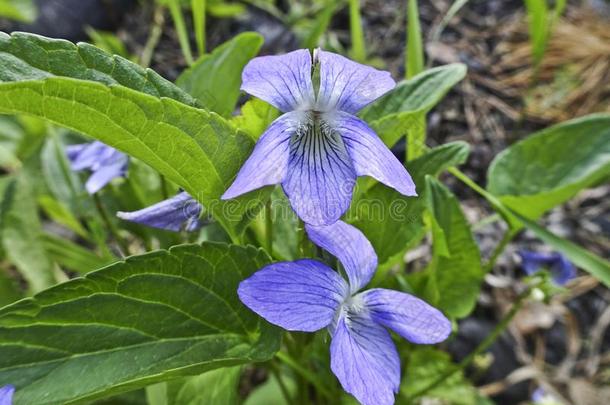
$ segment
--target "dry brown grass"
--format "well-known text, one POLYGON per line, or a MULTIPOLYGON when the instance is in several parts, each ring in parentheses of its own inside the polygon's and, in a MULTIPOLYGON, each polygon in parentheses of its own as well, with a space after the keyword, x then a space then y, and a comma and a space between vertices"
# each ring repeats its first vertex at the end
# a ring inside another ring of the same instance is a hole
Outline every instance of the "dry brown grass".
POLYGON ((499 44, 498 50, 500 54, 499 67, 504 73, 500 76, 500 81, 504 86, 519 89, 525 100, 525 114, 531 119, 553 122, 557 122, 595 112, 610 112, 610 21, 587 9, 573 10, 557 23, 540 66, 536 68, 531 65, 531 49, 527 35, 527 25, 522 21, 515 23, 515 34, 512 39, 499 44))

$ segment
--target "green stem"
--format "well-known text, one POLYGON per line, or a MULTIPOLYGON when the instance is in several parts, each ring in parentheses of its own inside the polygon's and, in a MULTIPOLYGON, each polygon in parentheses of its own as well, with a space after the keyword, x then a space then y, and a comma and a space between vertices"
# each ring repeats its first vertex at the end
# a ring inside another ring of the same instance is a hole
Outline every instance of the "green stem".
POLYGON ((503 237, 494 250, 489 260, 484 267, 484 272, 487 273, 492 270, 497 260, 504 251, 506 247, 510 242, 516 234, 516 232, 514 232, 509 229, 504 233, 503 237))
POLYGON ((273 255, 273 229, 272 206, 272 199, 270 198, 265 205, 265 241, 266 239, 265 250, 270 254, 268 255, 273 255))
POLYGON ((501 320, 487 337, 467 356, 459 363, 457 367, 447 371, 439 376, 439 377, 410 396, 410 400, 413 400, 422 396, 444 382, 453 375, 458 372, 463 371, 468 367, 477 356, 488 349, 493 343, 504 331, 508 326, 512 320, 522 307, 534 287, 530 287, 519 295, 509 311, 501 320))
POLYGON ((179 0, 169 0, 168 4, 176 30, 181 48, 183 54, 187 63, 192 66, 193 60, 192 52, 191 50, 188 33, 186 27, 179 0))
POLYGON ((349 0, 350 36, 351 34, 352 48, 352 55, 355 60, 360 62, 364 62, 366 58, 366 52, 364 36, 360 12, 360 0, 349 0))
POLYGON ((480 230, 489 225, 493 223, 497 222, 502 219, 498 213, 494 213, 484 218, 483 218, 477 222, 473 224, 473 225, 472 229, 476 231, 480 230))
POLYGON ((311 246, 305 230, 305 225, 303 221, 299 220, 297 228, 297 241, 298 245, 297 248, 298 252, 301 257, 309 257, 311 253, 311 246))
POLYGON ((318 392, 319 392, 329 399, 333 399, 330 392, 320 381, 315 374, 303 367, 291 357, 286 353, 281 351, 276 353, 276 357, 285 364, 294 370, 298 374, 314 386, 318 392))
POLYGON ((153 17, 153 24, 150 30, 149 36, 140 57, 140 65, 146 68, 149 67, 152 60, 153 53, 159 42, 162 34, 162 27, 165 21, 164 14, 164 8, 161 6, 156 6, 153 17))
POLYGON ((92 195, 95 203, 96 208, 99 213, 102 220, 108 229, 113 238, 119 245, 124 255, 128 256, 131 254, 127 242, 122 238, 120 236, 117 229, 114 224, 110 219, 97 193, 92 195))
POLYGON ((206 42, 206 0, 191 0, 191 4, 194 27, 195 31, 196 41, 199 55, 201 56, 205 54, 206 42))
POLYGON ((410 129, 406 136, 406 147, 405 162, 418 158, 425 152, 426 144, 425 146, 426 141, 427 123, 425 114, 420 114, 414 121, 414 125, 410 129))
POLYGON ((423 46, 417 0, 407 0, 407 48, 405 54, 405 70, 406 78, 408 79, 422 72, 424 68, 424 63, 423 46))
POLYGON ((163 200, 164 199, 168 199, 169 197, 169 195, 167 187, 167 181, 164 175, 160 174, 159 173, 160 186, 163 200))
MULTIPOLYGON (((424 63, 423 42, 421 30, 417 0, 407 0, 407 33, 405 55, 405 78, 409 79, 424 71, 424 63)), ((406 147, 405 162, 415 159, 423 154, 425 147, 427 127, 426 114, 421 114, 415 121, 415 123, 406 135, 406 147)))
POLYGON ((489 202, 495 210, 505 218, 509 218, 514 217, 502 204, 496 197, 489 193, 481 187, 471 179, 465 174, 455 167, 451 167, 447 169, 450 173, 472 189, 479 194, 489 202))

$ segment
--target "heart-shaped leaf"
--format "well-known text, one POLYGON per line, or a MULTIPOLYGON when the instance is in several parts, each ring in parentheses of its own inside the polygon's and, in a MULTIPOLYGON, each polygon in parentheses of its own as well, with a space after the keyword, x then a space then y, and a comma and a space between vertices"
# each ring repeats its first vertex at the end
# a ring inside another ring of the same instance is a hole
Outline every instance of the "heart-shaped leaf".
POLYGON ((610 176, 610 114, 596 114, 562 123, 544 130, 516 143, 498 155, 491 164, 488 174, 488 191, 499 198, 502 203, 510 208, 531 219, 536 219, 545 212, 569 199, 582 189, 592 186, 610 176))
POLYGON ((104 396, 184 375, 196 375, 210 369, 268 359, 279 349, 279 330, 267 323, 241 304, 237 295, 238 283, 268 262, 269 258, 262 250, 212 243, 200 245, 184 245, 131 258, 42 292, 31 299, 26 299, 0 310, 0 381, 16 385, 15 404, 65 404, 104 396))

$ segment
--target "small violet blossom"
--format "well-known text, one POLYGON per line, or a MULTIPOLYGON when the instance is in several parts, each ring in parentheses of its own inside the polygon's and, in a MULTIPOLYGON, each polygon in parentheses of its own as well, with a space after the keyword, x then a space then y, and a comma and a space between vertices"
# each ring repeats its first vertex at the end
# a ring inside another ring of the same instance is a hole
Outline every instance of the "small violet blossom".
POLYGON ((127 170, 128 162, 128 156, 117 150, 98 141, 88 143, 67 146, 66 153, 71 165, 72 170, 77 171, 89 169, 92 173, 85 185, 85 187, 89 194, 94 194, 115 178, 124 176, 127 170))
POLYGON ((451 332, 451 323, 442 313, 422 300, 406 293, 380 288, 359 292, 371 279, 377 267, 377 257, 370 243, 359 230, 339 220, 334 225, 319 227, 306 225, 308 236, 316 244, 338 258, 345 270, 349 282, 326 265, 316 260, 304 259, 291 262, 279 262, 268 265, 240 283, 237 293, 244 304, 268 321, 290 331, 315 332, 327 326, 331 336, 330 352, 331 356, 331 368, 344 389, 364 405, 385 405, 394 403, 394 393, 398 392, 400 381, 400 362, 398 353, 387 328, 391 329, 404 338, 417 344, 433 344, 445 340, 451 332))
POLYGON ((178 232, 184 230, 188 232, 192 232, 201 228, 206 223, 199 218, 204 207, 186 192, 180 192, 175 196, 143 209, 131 212, 117 212, 118 217, 125 220, 156 228, 178 232))
POLYGON ((542 253, 524 250, 523 250, 519 252, 519 254, 522 260, 522 268, 528 275, 532 275, 538 271, 545 268, 549 270, 554 281, 558 285, 564 285, 576 276, 576 269, 572 263, 563 255, 557 252, 549 253, 542 253))
POLYGON ((553 395, 547 393, 543 388, 539 387, 533 392, 532 397, 532 403, 539 405, 562 405, 553 395))
POLYGON ((241 89, 272 104, 284 113, 272 123, 258 141, 251 155, 242 167, 233 183, 225 192, 221 199, 230 199, 266 185, 281 184, 294 210, 304 222, 314 225, 331 225, 348 210, 357 176, 370 176, 407 196, 416 196, 415 186, 408 172, 367 124, 354 114, 396 86, 389 73, 359 64, 339 55, 317 49, 312 56, 308 50, 297 50, 284 55, 257 57, 250 61, 243 71, 241 89), (319 72, 319 86, 314 87, 313 71, 319 72))
POLYGON ((12 405, 12 399, 15 389, 12 385, 6 385, 2 387, 0 387, 0 405, 12 405))

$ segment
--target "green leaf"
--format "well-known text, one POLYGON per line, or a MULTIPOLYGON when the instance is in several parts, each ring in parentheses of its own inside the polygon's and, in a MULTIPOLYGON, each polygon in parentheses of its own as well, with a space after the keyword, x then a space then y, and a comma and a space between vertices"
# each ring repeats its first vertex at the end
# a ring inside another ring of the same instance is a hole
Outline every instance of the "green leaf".
POLYGON ((317 13, 315 18, 312 22, 311 25, 304 34, 301 43, 303 48, 313 49, 320 45, 320 40, 326 31, 333 17, 343 5, 343 1, 330 0, 326 0, 321 10, 317 13))
POLYGON ((76 79, 99 82, 107 86, 119 85, 157 97, 167 97, 195 107, 198 102, 178 87, 165 79, 152 70, 144 68, 119 56, 111 56, 95 46, 85 43, 74 44, 68 41, 60 39, 53 39, 27 33, 15 32, 10 35, 0 32, 0 82, 18 82, 28 80, 39 80, 53 76, 70 77, 76 79))
MULTIPOLYGON (((30 156, 32 152, 37 151, 42 141, 45 134, 41 133, 41 128, 34 122, 32 118, 28 119, 24 117, 0 116, 0 165, 10 171, 14 171, 20 168, 23 160, 30 156)), ((41 120, 38 124, 43 122, 41 120)))
MULTIPOLYGON (((425 347, 420 347, 412 351, 410 355, 406 366, 402 384, 401 385, 400 396, 408 398, 437 379, 439 375, 458 367, 452 363, 449 354, 433 348, 425 347)), ((425 396, 427 398, 433 398, 442 400, 449 404, 456 405, 474 405, 478 404, 479 397, 476 388, 464 377, 462 372, 456 372, 442 383, 429 391, 425 396)))
MULTIPOLYGON (((38 70, 38 80, 34 74, 22 75, 24 70, 31 72, 33 68, 14 56, 1 53, 3 42, 0 37, 0 66, 4 63, 9 70, 0 70, 0 76, 31 80, 5 83, 0 84, 0 113, 23 113, 39 117, 93 137, 143 161, 180 186, 200 201, 231 235, 234 241, 268 196, 269 189, 258 190, 238 199, 226 202, 218 200, 231 183, 242 164, 249 155, 254 143, 248 135, 237 130, 228 122, 216 114, 192 107, 165 97, 159 98, 114 84, 109 85, 104 75, 101 82, 51 76, 46 72, 38 70), (10 61, 19 63, 6 65, 10 61)), ((27 44, 30 38, 33 44, 30 48, 37 50, 37 44, 42 40, 38 37, 21 34, 18 38, 27 44)), ((91 49, 94 47, 81 45, 79 49, 91 49)), ((78 77, 86 76, 81 72, 73 72, 78 77)), ((27 60, 33 59, 32 55, 26 53, 27 60)), ((97 50, 97 54, 106 55, 97 50)), ((40 64, 47 63, 44 59, 40 64)))
POLYGON ((146 388, 148 401, 148 405, 205 405, 209 404, 238 405, 238 386, 241 374, 242 366, 236 366, 234 367, 226 367, 212 370, 200 375, 158 384, 146 388))
POLYGON ((76 233, 78 235, 85 239, 89 238, 88 232, 85 230, 80 222, 67 207, 57 200, 50 196, 46 195, 43 195, 38 198, 38 203, 46 215, 52 220, 76 233))
POLYGON ((129 54, 125 46, 122 41, 117 35, 112 32, 108 32, 95 29, 91 27, 86 27, 85 30, 87 34, 90 38, 95 46, 111 54, 115 54, 122 57, 126 59, 132 59, 129 54))
POLYGON ((52 130, 46 139, 41 152, 41 157, 42 173, 45 179, 47 186, 59 204, 63 207, 69 208, 75 215, 82 215, 87 209, 84 204, 86 193, 85 189, 77 174, 71 168, 62 142, 59 135, 52 130))
MULTIPOLYGON (((11 276, 6 268, 8 266, 0 266, 0 306, 3 306, 15 301, 20 298, 20 295, 17 283, 11 276)), ((4 196, 6 188, 10 185, 13 180, 11 176, 0 176, 0 194, 4 196)), ((0 252, 0 257, 4 257, 4 252, 0 252)))
POLYGON ((420 240, 424 233, 423 221, 422 217, 425 207, 425 200, 422 195, 425 191, 425 175, 436 176, 448 167, 461 164, 466 160, 469 152, 469 145, 464 142, 453 142, 432 149, 423 156, 408 163, 407 168, 416 185, 416 190, 420 195, 416 198, 403 196, 396 191, 379 183, 357 194, 354 199, 347 215, 348 221, 363 231, 374 247, 379 258, 379 265, 389 265, 400 259, 409 247, 420 240))
POLYGON ((273 253, 284 260, 299 260, 299 235, 297 230, 299 227, 299 219, 293 210, 288 199, 279 186, 272 194, 272 202, 271 209, 273 221, 273 253))
POLYGON ((212 243, 200 245, 184 245, 131 258, 43 292, 30 299, 22 301, 0 310, 0 381, 9 381, 16 386, 15 405, 36 404, 64 404, 94 399, 177 377, 198 374, 216 368, 268 360, 279 348, 280 332, 241 304, 237 295, 238 283, 269 262, 269 258, 262 250, 212 243))
POLYGON ((241 82, 241 74, 244 67, 258 52, 263 42, 263 37, 255 32, 241 34, 219 46, 210 54, 203 55, 194 65, 182 73, 176 83, 187 92, 199 100, 202 106, 223 116, 227 117, 232 114, 239 97, 241 82))
POLYGON ((244 4, 234 3, 229 3, 220 1, 218 2, 211 2, 208 7, 209 14, 215 17, 220 18, 226 18, 235 17, 245 12, 246 8, 244 4))
POLYGON ((16 170, 21 166, 21 162, 17 155, 20 143, 24 137, 23 130, 14 117, 6 116, 0 116, 0 166, 10 171, 16 170))
POLYGON ((0 306, 7 305, 21 298, 16 281, 11 278, 4 269, 0 268, 0 306))
POLYGON ((32 22, 36 18, 37 12, 36 6, 33 0, 0 0, 0 17, 4 17, 10 19, 22 22, 32 22))
POLYGON ((49 234, 43 234, 43 244, 49 256, 63 268, 84 274, 107 265, 117 260, 100 257, 91 251, 66 239, 49 234))
POLYGON ((238 386, 241 374, 242 367, 237 366, 235 367, 227 367, 209 371, 200 375, 166 383, 166 405, 205 405, 209 404, 238 405, 238 386))
POLYGON ((562 252, 578 266, 595 276, 607 286, 610 287, 610 263, 594 254, 578 246, 573 243, 558 236, 541 227, 531 220, 519 213, 507 207, 495 196, 480 187, 465 175, 456 169, 449 169, 451 173, 485 198, 490 204, 506 221, 513 228, 518 228, 522 225, 525 226, 533 232, 541 239, 557 250, 562 252))
POLYGON ((195 35, 197 46, 198 51, 201 56, 205 53, 206 45, 206 6, 207 0, 191 0, 191 7, 193 26, 193 30, 195 31, 195 35))
POLYGON ((54 284, 53 265, 43 245, 41 225, 37 210, 37 204, 33 177, 37 174, 26 164, 18 175, 5 189, 2 203, 0 219, 1 242, 7 257, 18 269, 28 283, 30 292, 37 292, 54 284))
POLYGON ((548 210, 566 201, 583 189, 595 185, 610 175, 610 114, 595 114, 559 124, 539 132, 513 145, 498 155, 491 164, 488 173, 488 191, 497 197, 505 205, 530 219, 535 219, 548 210))
POLYGON ((162 181, 160 175, 148 165, 137 159, 131 158, 129 164, 129 168, 127 173, 128 179, 125 185, 129 191, 131 199, 131 204, 139 204, 136 206, 121 207, 126 211, 139 209, 156 203, 164 199, 164 195, 171 196, 179 192, 179 188, 172 184, 168 184, 167 180, 162 181))
POLYGON ((276 108, 262 100, 257 98, 253 98, 246 102, 241 109, 241 115, 236 116, 233 118, 233 122, 237 127, 250 135, 252 139, 256 141, 268 127, 280 114, 276 108))
POLYGON ((560 16, 565 8, 567 0, 556 0, 554 7, 551 13, 546 2, 549 0, 525 0, 528 17, 528 26, 532 51, 533 60, 536 65, 540 63, 544 55, 548 41, 553 29, 553 25, 560 16))
MULTIPOLYGON (((245 399, 244 405, 291 405, 286 400, 277 379, 274 375, 270 375, 267 381, 255 388, 249 396, 245 399)), ((291 397, 294 398, 297 392, 297 388, 295 380, 287 375, 283 375, 282 380, 285 384, 288 392, 291 397)))
POLYGON ((433 258, 430 264, 423 274, 434 293, 428 297, 430 302, 452 318, 462 318, 468 315, 474 309, 484 275, 479 250, 470 230, 470 226, 463 214, 458 200, 446 187, 432 177, 426 176, 426 189, 427 207, 432 216, 433 242, 433 258))
POLYGON ((417 129, 412 127, 421 121, 421 117, 433 108, 445 95, 452 87, 465 77, 466 67, 462 64, 451 64, 427 70, 408 80, 400 82, 394 89, 367 107, 359 114, 361 118, 368 122, 386 144, 391 147, 408 131, 417 129))

